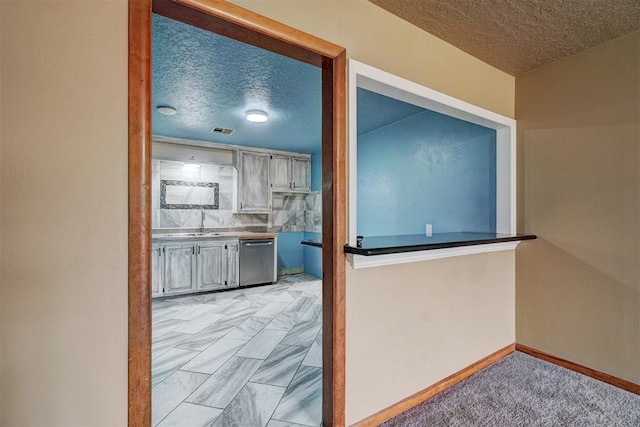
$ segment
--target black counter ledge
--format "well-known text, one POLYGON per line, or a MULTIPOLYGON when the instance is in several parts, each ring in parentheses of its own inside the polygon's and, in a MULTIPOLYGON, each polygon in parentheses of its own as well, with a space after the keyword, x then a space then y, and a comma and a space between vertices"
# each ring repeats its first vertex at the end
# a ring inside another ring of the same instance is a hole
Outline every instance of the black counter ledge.
MULTIPOLYGON (((536 239, 536 235, 519 235, 492 233, 457 232, 453 233, 438 233, 428 237, 423 234, 390 236, 384 236, 364 237, 361 247, 350 246, 348 244, 344 246, 344 252, 359 255, 370 256, 450 248, 527 240, 536 239)), ((304 240, 302 244, 307 244, 304 240)))
POLYGON ((302 240, 300 244, 314 247, 322 248, 322 243, 321 239, 309 239, 305 240, 302 240))

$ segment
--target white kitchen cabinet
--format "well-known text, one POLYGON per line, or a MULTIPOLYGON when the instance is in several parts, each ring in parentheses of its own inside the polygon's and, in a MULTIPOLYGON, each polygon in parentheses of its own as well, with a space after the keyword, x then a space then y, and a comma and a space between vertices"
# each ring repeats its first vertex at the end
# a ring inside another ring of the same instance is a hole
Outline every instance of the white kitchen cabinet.
POLYGON ((310 157, 292 157, 291 162, 292 187, 293 191, 299 191, 308 192, 310 189, 310 157))
POLYGON ((169 295, 193 292, 195 288, 195 252, 196 246, 194 242, 183 243, 175 243, 165 244, 164 249, 163 290, 163 295, 169 295))
POLYGON ((288 155, 272 154, 270 158, 270 171, 271 187, 273 191, 289 191, 291 188, 291 156, 288 155))
POLYGON ((227 241, 226 246, 227 251, 226 256, 227 261, 226 264, 226 287, 229 288, 239 287, 239 243, 238 239, 233 241, 227 241))
POLYGON ((259 152, 239 151, 239 172, 238 211, 242 213, 269 213, 270 209, 270 196, 269 167, 270 155, 267 153, 259 152))
POLYGON ((195 292, 239 287, 239 243, 238 239, 216 239, 210 240, 152 243, 152 272, 151 289, 152 297, 183 294, 195 292))
POLYGON ((310 189, 310 157, 302 155, 298 156, 279 154, 272 154, 270 158, 270 168, 271 190, 278 192, 308 192, 310 189))
POLYGON ((164 259, 163 254, 163 244, 152 244, 151 286, 151 294, 152 298, 162 295, 163 290, 163 286, 162 282, 163 274, 164 259))
POLYGON ((221 241, 210 241, 198 243, 196 251, 197 259, 197 277, 196 290, 200 291, 218 289, 225 287, 225 268, 227 261, 226 257, 225 242, 221 241))

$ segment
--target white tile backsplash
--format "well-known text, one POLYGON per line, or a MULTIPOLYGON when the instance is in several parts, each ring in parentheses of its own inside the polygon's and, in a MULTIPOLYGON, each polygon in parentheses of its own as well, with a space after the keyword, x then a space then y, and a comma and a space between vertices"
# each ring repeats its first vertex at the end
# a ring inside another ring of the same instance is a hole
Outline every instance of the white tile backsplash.
MULTIPOLYGON (((199 168, 191 166, 185 168, 183 162, 152 160, 152 220, 153 228, 199 228, 201 223, 200 209, 160 209, 160 180, 175 180, 219 183, 218 210, 205 210, 204 228, 232 228, 251 226, 263 226, 274 232, 289 231, 306 231, 321 232, 321 191, 315 191, 307 194, 297 193, 274 193, 272 199, 272 211, 271 218, 265 214, 234 214, 233 207, 237 183, 237 174, 232 166, 227 165, 201 164, 199 168)), ((215 194, 213 188, 180 186, 167 186, 166 203, 174 204, 213 205, 215 194)))

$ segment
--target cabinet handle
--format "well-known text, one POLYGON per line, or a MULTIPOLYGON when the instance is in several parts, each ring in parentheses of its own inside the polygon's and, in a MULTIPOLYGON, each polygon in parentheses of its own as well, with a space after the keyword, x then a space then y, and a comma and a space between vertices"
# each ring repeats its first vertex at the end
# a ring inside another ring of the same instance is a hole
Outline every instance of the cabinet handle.
POLYGON ((193 246, 192 249, 192 253, 194 256, 195 252, 195 246, 193 246))
POLYGON ((158 256, 161 257, 162 252, 162 248, 158 248, 158 256))
POLYGON ((199 245, 198 247, 198 252, 197 250, 198 255, 199 255, 201 251, 201 247, 199 245))
POLYGON ((295 190, 296 186, 296 184, 294 181, 293 183, 293 187, 295 190))
POLYGON ((240 208, 241 210, 243 206, 243 202, 240 202, 240 208))
POLYGON ((290 181, 289 186, 290 190, 292 188, 292 184, 290 181))

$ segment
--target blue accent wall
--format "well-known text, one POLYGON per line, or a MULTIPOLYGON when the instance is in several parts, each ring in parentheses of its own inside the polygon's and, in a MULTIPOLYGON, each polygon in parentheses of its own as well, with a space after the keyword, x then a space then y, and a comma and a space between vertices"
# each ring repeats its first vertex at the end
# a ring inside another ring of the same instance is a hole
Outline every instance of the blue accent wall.
POLYGON ((287 271, 298 269, 301 271, 304 269, 304 255, 303 246, 301 242, 304 238, 304 232, 300 231, 301 232, 292 232, 278 233, 277 262, 277 268, 278 272, 287 271))
POLYGON ((434 233, 463 231, 472 232, 495 232, 496 222, 496 134, 494 130, 430 111, 426 111, 358 137, 357 153, 357 186, 357 233, 365 236, 419 234, 425 233, 425 224, 432 224, 434 233))
POLYGON ((311 153, 311 188, 310 186, 311 191, 320 191, 322 188, 322 160, 321 151, 316 151, 318 152, 311 153))
MULTIPOLYGON (((308 246, 304 246, 304 272, 315 276, 322 279, 322 249, 320 248, 308 246)), ((305 239, 321 239, 321 233, 306 232, 305 231, 304 236, 305 239)))

